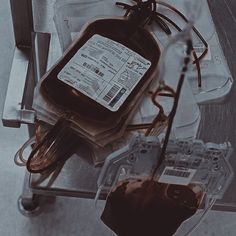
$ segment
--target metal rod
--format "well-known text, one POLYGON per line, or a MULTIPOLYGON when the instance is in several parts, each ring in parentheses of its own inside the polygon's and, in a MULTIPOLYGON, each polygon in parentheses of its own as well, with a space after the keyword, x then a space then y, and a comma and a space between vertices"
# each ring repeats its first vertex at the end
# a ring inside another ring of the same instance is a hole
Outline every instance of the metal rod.
POLYGON ((34 31, 33 22, 32 4, 32 0, 10 0, 11 9, 13 25, 15 40, 16 46, 19 47, 31 47, 32 45, 32 32, 34 31))

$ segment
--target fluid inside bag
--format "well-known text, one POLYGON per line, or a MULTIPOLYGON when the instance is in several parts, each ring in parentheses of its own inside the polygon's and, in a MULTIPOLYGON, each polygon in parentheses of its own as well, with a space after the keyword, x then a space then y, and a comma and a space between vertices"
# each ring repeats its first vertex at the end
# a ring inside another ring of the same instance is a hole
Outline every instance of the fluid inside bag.
POLYGON ((127 112, 131 109, 127 109, 129 103, 136 103, 138 100, 137 93, 143 93, 147 86, 157 73, 158 60, 160 55, 160 51, 157 43, 153 35, 146 30, 139 28, 136 31, 127 20, 119 19, 101 19, 88 24, 85 28, 79 39, 74 42, 63 56, 49 72, 43 77, 40 90, 47 99, 55 105, 78 113, 78 115, 85 119, 95 122, 107 124, 115 121, 121 117, 123 113, 127 112), (63 82, 57 78, 58 74, 60 75, 67 63, 76 53, 80 51, 81 46, 85 44, 95 34, 104 35, 110 39, 119 42, 147 59, 151 62, 151 66, 144 74, 126 99, 117 111, 111 112, 106 108, 92 99, 63 82), (145 47, 143 46, 144 38, 147 43, 145 47), (61 94, 65 95, 62 98, 61 94), (129 32, 135 30, 133 33, 129 32))
POLYGON ((196 186, 184 186, 160 184, 152 180, 147 180, 138 179, 134 180, 128 180, 121 182, 112 190, 108 196, 105 208, 101 218, 106 225, 119 235, 162 235, 169 236, 174 234, 182 222, 191 217, 197 210, 202 199, 203 195, 200 188, 196 188, 196 186))

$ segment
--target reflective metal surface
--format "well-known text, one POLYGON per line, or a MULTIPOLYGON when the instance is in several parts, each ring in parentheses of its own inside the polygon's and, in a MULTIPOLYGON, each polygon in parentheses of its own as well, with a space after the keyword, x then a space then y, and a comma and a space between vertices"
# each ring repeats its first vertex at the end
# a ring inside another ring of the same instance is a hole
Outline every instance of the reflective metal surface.
POLYGON ((22 119, 22 115, 21 110, 23 108, 22 104, 26 81, 27 81, 27 74, 28 74, 30 50, 28 49, 23 50, 16 48, 15 50, 10 77, 5 102, 2 119, 5 126, 8 126, 19 127, 22 119))
POLYGON ((2 119, 4 126, 13 127, 19 127, 21 123, 34 124, 35 120, 35 112, 31 108, 32 103, 34 86, 41 76, 45 73, 47 66, 48 53, 50 38, 49 34, 41 34, 39 33, 35 35, 32 48, 22 47, 16 47, 15 50, 9 81, 3 112, 2 119))

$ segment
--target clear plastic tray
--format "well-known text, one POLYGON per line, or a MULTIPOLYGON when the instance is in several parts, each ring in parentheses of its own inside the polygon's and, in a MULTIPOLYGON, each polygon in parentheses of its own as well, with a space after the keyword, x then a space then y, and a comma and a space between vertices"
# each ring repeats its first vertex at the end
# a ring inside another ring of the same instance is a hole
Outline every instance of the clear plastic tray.
MULTIPOLYGON (((189 73, 189 82, 197 103, 202 103, 221 102, 230 91, 233 81, 220 45, 213 21, 210 13, 208 5, 206 0, 204 0, 201 13, 195 25, 207 42, 209 46, 209 51, 201 63, 201 67, 203 76, 202 81, 202 87, 198 88, 196 81, 197 73, 194 64, 192 67, 192 73, 189 73)), ((54 18, 61 46, 63 51, 67 48, 79 32, 82 26, 90 19, 99 16, 120 16, 124 15, 124 10, 116 6, 114 0, 71 0, 67 1, 63 0, 57 0, 55 4, 55 14, 54 18)), ((183 20, 176 14, 162 6, 158 6, 158 11, 172 19, 176 23, 183 28, 184 24, 183 20)), ((165 47, 168 41, 168 37, 158 27, 153 27, 153 30, 159 39, 160 47, 165 47)), ((204 46, 200 40, 193 33, 193 42, 197 53, 201 53, 204 48, 204 46)), ((183 0, 171 0, 166 2, 168 2, 184 13, 185 9, 183 6, 183 0)), ((125 0, 126 3, 132 4, 133 2, 125 0)), ((176 31, 172 28, 173 33, 176 31)))

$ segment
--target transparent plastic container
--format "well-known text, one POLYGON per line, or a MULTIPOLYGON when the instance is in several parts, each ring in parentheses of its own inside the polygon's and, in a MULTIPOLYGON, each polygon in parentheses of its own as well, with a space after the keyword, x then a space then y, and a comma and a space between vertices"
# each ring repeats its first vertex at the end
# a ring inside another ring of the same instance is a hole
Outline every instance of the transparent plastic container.
MULTIPOLYGON (((233 82, 233 80, 223 53, 209 8, 206 0, 201 1, 202 6, 202 10, 200 15, 194 24, 208 44, 208 54, 201 60, 202 80, 202 87, 197 87, 197 72, 194 64, 191 69, 192 73, 189 79, 190 85, 197 103, 203 103, 222 102, 230 92, 233 82), (213 79, 211 75, 215 75, 213 79)), ((123 12, 120 8, 114 7, 116 1, 103 0, 101 1, 86 1, 72 0, 68 1, 60 0, 55 3, 55 16, 54 18, 62 50, 63 52, 69 46, 73 39, 77 37, 82 26, 86 21, 95 16, 106 15, 118 15, 122 16, 123 12)), ((157 5, 158 12, 168 17, 183 29, 186 23, 181 17, 171 10, 161 5, 157 5)), ((163 49, 167 44, 170 38, 158 27, 152 26, 152 29, 158 39, 160 48, 163 49)), ((193 32, 193 45, 198 56, 205 50, 205 46, 197 36, 193 32)), ((186 16, 186 9, 184 6, 184 0, 179 0, 175 1, 167 1, 186 16)), ((172 35, 178 31, 172 26, 172 35)), ((123 1, 129 3, 129 1, 123 1)))
MULTIPOLYGON (((214 204, 217 199, 222 199, 232 180, 234 174, 228 158, 232 155, 232 149, 229 143, 218 144, 212 143, 204 143, 200 140, 170 140, 166 151, 165 158, 153 180, 151 178, 161 152, 161 143, 158 139, 149 137, 135 136, 129 145, 118 150, 107 157, 98 180, 98 190, 96 200, 101 193, 108 194, 107 203, 102 218, 106 224, 115 231, 114 224, 110 224, 111 220, 106 217, 111 209, 115 211, 116 208, 119 203, 122 210, 127 200, 134 207, 143 209, 146 203, 145 213, 147 210, 149 218, 152 213, 155 219, 165 219, 164 222, 168 222, 168 218, 172 223, 171 230, 176 230, 184 222, 180 230, 181 234, 175 235, 189 235, 202 221, 214 204), (188 207, 193 210, 184 220, 178 221, 185 213, 181 211, 182 207, 185 209, 188 207), (157 208, 155 213, 150 209, 148 210, 148 204, 153 197, 157 203, 152 205, 157 208), (168 212, 172 206, 179 206, 172 211, 168 212), (164 204, 162 209, 158 204, 164 204), (171 214, 177 212, 177 217, 171 214), (157 191, 159 195, 155 195, 157 191)), ((169 230, 165 228, 159 228, 165 232, 169 230)), ((113 214, 121 214, 119 213, 113 212, 113 214)))

